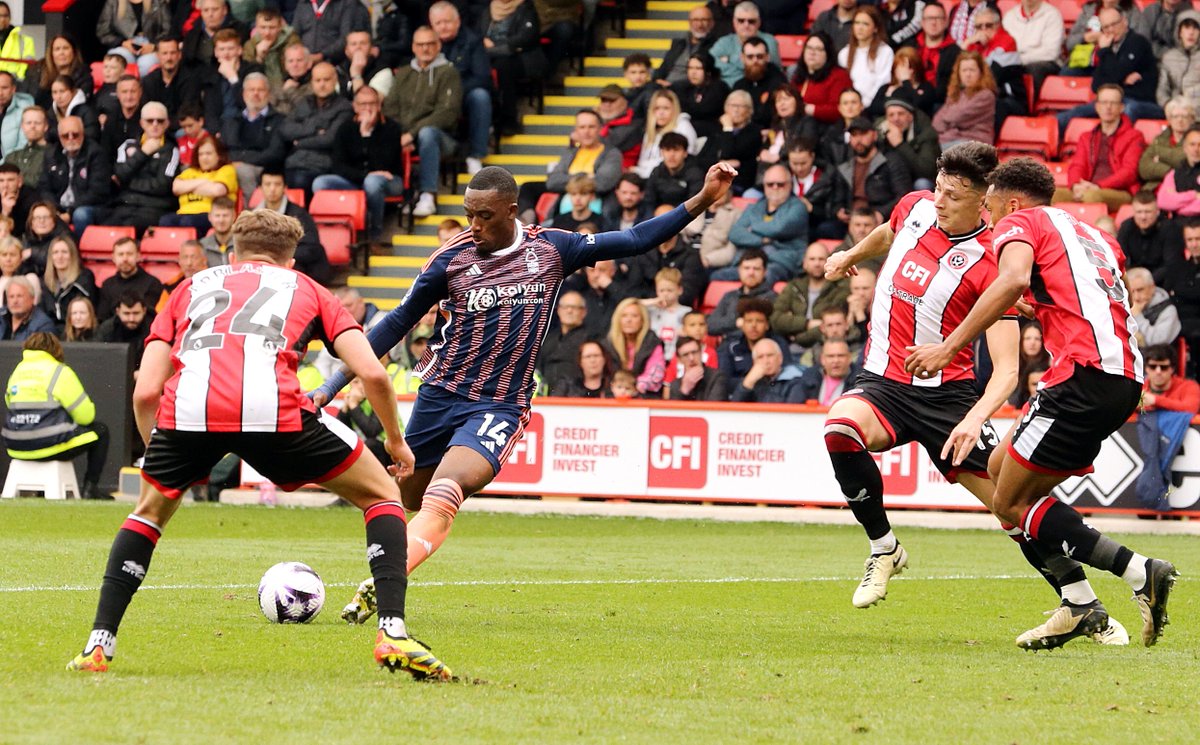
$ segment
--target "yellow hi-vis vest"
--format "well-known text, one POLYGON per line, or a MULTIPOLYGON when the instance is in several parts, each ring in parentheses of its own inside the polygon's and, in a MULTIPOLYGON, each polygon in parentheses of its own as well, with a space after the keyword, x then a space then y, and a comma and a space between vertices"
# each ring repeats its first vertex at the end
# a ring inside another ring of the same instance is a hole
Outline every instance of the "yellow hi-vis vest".
POLYGON ((91 424, 95 416, 95 406, 84 390, 76 374, 49 354, 39 350, 24 350, 22 360, 10 376, 5 393, 7 419, 1 433, 10 458, 26 460, 44 459, 97 440, 97 434, 89 430, 81 430, 80 425, 91 424))
MULTIPOLYGON (((32 59, 36 56, 34 41, 30 36, 21 33, 21 27, 17 26, 12 28, 0 49, 0 57, 8 59, 32 59)), ((28 66, 26 63, 10 62, 0 62, 0 70, 9 72, 20 80, 24 80, 28 66)))

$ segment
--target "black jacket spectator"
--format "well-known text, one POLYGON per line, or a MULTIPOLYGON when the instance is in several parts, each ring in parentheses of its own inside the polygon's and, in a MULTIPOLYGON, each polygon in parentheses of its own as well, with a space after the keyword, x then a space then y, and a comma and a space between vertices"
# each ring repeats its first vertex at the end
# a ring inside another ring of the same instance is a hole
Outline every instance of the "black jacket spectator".
POLYGON ((734 191, 738 194, 754 186, 757 175, 757 157, 762 148, 761 127, 753 120, 745 126, 735 131, 725 131, 719 128, 706 142, 696 159, 701 167, 706 169, 720 160, 735 160, 739 162, 738 173, 733 182, 734 191))
POLYGON ((689 115, 698 137, 712 136, 722 131, 718 120, 723 112, 725 99, 731 90, 714 70, 713 77, 701 86, 692 85, 685 79, 673 85, 672 89, 680 100, 681 110, 689 115))
POLYGON ((679 377, 670 384, 668 394, 668 400, 705 401, 728 401, 730 396, 728 378, 719 370, 704 366, 704 373, 702 378, 695 386, 689 394, 682 394, 682 381, 679 377))
MULTIPOLYGON (((174 211, 179 202, 172 192, 173 181, 181 170, 178 149, 173 141, 168 137, 163 147, 148 156, 140 147, 137 140, 131 140, 120 147, 114 171, 119 187, 114 199, 114 205, 158 210, 164 213, 174 211)), ((147 305, 152 308, 156 306, 156 301, 147 305)))
POLYGON ((139 265, 135 272, 127 278, 118 273, 108 278, 99 289, 98 295, 99 299, 96 307, 97 319, 110 319, 115 312, 120 298, 127 292, 131 292, 142 298, 147 308, 152 309, 156 306, 162 294, 163 284, 139 265))
MULTIPOLYGON (((913 179, 907 167, 899 156, 876 152, 875 157, 869 162, 864 188, 869 207, 882 215, 887 220, 899 199, 913 190, 913 179)), ((854 163, 852 159, 836 167, 832 184, 834 192, 831 204, 835 212, 839 208, 845 208, 849 212, 853 205, 854 163)))
MULTIPOLYGON (((825 376, 820 365, 814 365, 805 370, 797 382, 799 389, 798 393, 801 397, 798 402, 802 403, 811 400, 818 400, 825 376)), ((843 389, 848 390, 852 388, 858 373, 857 367, 851 366, 850 370, 843 383, 843 389)))
MULTIPOLYGON (((102 129, 100 140, 101 145, 111 164, 118 156, 118 150, 123 143, 140 140, 143 133, 140 121, 140 105, 128 119, 121 114, 119 106, 115 114, 108 117, 102 129)), ((142 101, 148 101, 144 97, 142 101)))
POLYGON ((55 322, 61 333, 67 323, 69 305, 75 299, 81 297, 87 299, 96 304, 98 292, 93 272, 89 269, 83 266, 80 276, 73 283, 59 288, 58 293, 51 293, 48 288, 44 286, 41 294, 40 303, 42 310, 55 322))
POLYGON ((220 75, 215 69, 206 77, 202 89, 205 122, 215 128, 217 123, 236 116, 241 112, 244 104, 242 85, 247 75, 254 72, 264 73, 264 68, 259 64, 243 60, 239 63, 237 80, 232 82, 220 75))
POLYGON ((331 154, 336 132, 342 123, 352 118, 352 109, 349 101, 335 93, 326 100, 323 105, 319 105, 314 94, 296 102, 296 107, 280 126, 280 134, 286 143, 295 143, 295 147, 286 159, 285 164, 288 169, 300 169, 321 173, 332 172, 332 159, 331 154))
MULTIPOLYGON (((737 305, 740 300, 747 297, 761 297, 773 303, 777 295, 766 280, 746 293, 744 286, 731 290, 721 297, 708 319, 708 329, 710 334, 721 335, 736 333, 737 328, 737 305)), ((785 341, 783 348, 788 349, 785 341)))
POLYGON ((773 63, 768 63, 763 77, 758 80, 754 81, 744 77, 734 83, 732 90, 745 90, 750 94, 753 104, 752 122, 760 128, 769 127, 773 114, 771 102, 771 93, 780 86, 788 83, 787 75, 777 66, 773 63))
POLYGON ((319 17, 316 13, 316 5, 308 2, 298 2, 292 21, 292 28, 309 51, 323 55, 324 60, 338 65, 344 58, 345 37, 352 31, 371 31, 368 9, 358 0, 327 0, 319 17))
MULTIPOLYGON (((187 103, 199 102, 203 87, 203 78, 200 72, 193 68, 181 66, 170 83, 165 82, 161 68, 154 70, 143 79, 143 101, 157 101, 165 105, 171 117, 171 126, 177 129, 180 109, 187 103)), ((206 119, 206 123, 216 126, 216 120, 206 119)))
POLYGON ((330 267, 327 256, 319 240, 317 228, 311 214, 304 208, 287 200, 283 213, 300 221, 304 234, 295 250, 295 270, 302 272, 323 285, 329 281, 330 267))
POLYGON ((564 334, 557 326, 549 331, 543 342, 537 361, 537 366, 547 390, 556 390, 561 385, 577 378, 579 374, 578 358, 581 345, 592 338, 586 325, 581 325, 564 334))
POLYGON ((680 304, 694 307, 701 298, 706 284, 706 274, 698 252, 683 241, 676 239, 674 246, 665 254, 656 248, 628 259, 629 273, 626 281, 630 291, 634 296, 650 298, 655 296, 655 276, 659 270, 666 268, 676 268, 682 273, 680 304))
POLYGON ((455 38, 442 44, 442 53, 455 68, 459 72, 463 94, 478 88, 492 90, 491 67, 480 34, 463 23, 455 38))
POLYGON ((652 209, 664 204, 675 206, 681 204, 693 195, 699 192, 703 184, 705 172, 693 158, 688 157, 678 172, 672 173, 664 163, 659 164, 651 173, 646 182, 644 200, 652 209))
POLYGON ((403 172, 402 152, 399 145, 402 132, 400 126, 393 120, 385 119, 374 127, 369 138, 363 138, 357 121, 349 119, 340 126, 333 144, 333 173, 353 182, 361 184, 369 172, 382 170, 389 171, 398 176, 403 172))
MULTIPOLYGON (((211 68, 215 70, 213 34, 228 27, 238 32, 241 42, 245 42, 248 36, 246 27, 229 13, 216 29, 210 31, 205 28, 203 20, 198 17, 191 29, 183 38, 183 62, 185 66, 211 68)), ((156 100, 147 98, 143 100, 156 100)))
POLYGON ((85 140, 82 148, 74 159, 69 158, 60 146, 47 151, 44 162, 44 169, 40 187, 48 195, 62 208, 64 193, 70 188, 74 196, 73 207, 102 205, 108 202, 112 184, 111 180, 112 174, 111 160, 97 142, 85 140))
POLYGON ((1154 55, 1150 42, 1143 36, 1131 30, 1120 44, 1097 50, 1097 61, 1092 80, 1092 90, 1097 91, 1102 84, 1113 84, 1119 86, 1124 90, 1125 98, 1152 103, 1156 101, 1156 96, 1158 77, 1158 61, 1154 55), (1139 80, 1129 85, 1125 84, 1126 79, 1135 72, 1141 76, 1139 80))
POLYGON ((711 31, 697 46, 690 43, 691 33, 687 32, 683 36, 673 39, 667 52, 663 57, 660 65, 653 74, 653 80, 665 80, 682 57, 684 61, 693 54, 697 52, 708 52, 717 38, 711 31))
POLYGON ((1161 213, 1157 222, 1145 231, 1138 227, 1133 219, 1127 219, 1118 230, 1117 239, 1126 256, 1128 268, 1143 267, 1150 270, 1158 284, 1162 285, 1168 274, 1184 262, 1183 240, 1181 226, 1161 213))
POLYGON ((242 162, 270 169, 282 168, 285 156, 285 144, 279 130, 284 118, 280 113, 269 110, 267 114, 260 116, 253 121, 248 121, 242 112, 223 121, 221 131, 221 139, 228 149, 231 161, 242 162))
POLYGON ((388 3, 386 9, 376 24, 374 40, 380 51, 380 60, 384 65, 395 68, 412 60, 411 42, 414 27, 409 18, 407 9, 401 8, 399 3, 388 3))

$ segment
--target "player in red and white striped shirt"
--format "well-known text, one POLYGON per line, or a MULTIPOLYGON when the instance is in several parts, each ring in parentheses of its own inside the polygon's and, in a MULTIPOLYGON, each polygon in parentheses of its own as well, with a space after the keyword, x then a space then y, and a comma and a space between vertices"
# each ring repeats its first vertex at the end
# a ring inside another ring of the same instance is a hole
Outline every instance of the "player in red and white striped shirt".
POLYGON ((234 225, 235 264, 204 270, 180 285, 156 320, 145 347, 134 396, 135 416, 146 446, 142 493, 137 506, 121 527, 111 549, 93 628, 83 652, 68 664, 70 670, 105 672, 114 654, 118 625, 144 578, 161 532, 180 504, 180 496, 206 476, 224 455, 231 451, 287 491, 316 480, 364 512, 368 561, 375 579, 380 623, 374 654, 377 663, 392 670, 403 669, 419 678, 450 679, 450 670, 406 632, 404 620, 407 583, 405 518, 397 483, 349 428, 320 411, 300 392, 296 367, 313 332, 321 336, 363 381, 367 396, 387 434, 386 446, 399 477, 412 475, 414 457, 400 429, 391 382, 360 328, 328 290, 292 269, 295 249, 304 232, 296 219, 268 211, 243 212, 234 225))
MULTIPOLYGON (((864 367, 854 387, 835 403, 826 419, 825 438, 835 475, 851 509, 871 540, 871 555, 853 601, 857 607, 868 607, 885 598, 890 577, 905 568, 907 554, 892 532, 882 501, 883 480, 870 454, 915 440, 921 443, 943 475, 970 490, 984 505, 990 505, 994 486, 987 473, 988 458, 999 439, 987 419, 1006 401, 1016 383, 1018 332, 1015 316, 996 321, 985 332, 995 369, 982 396, 976 394, 972 350, 964 348, 941 375, 917 378, 903 368, 907 350, 915 344, 942 340, 962 321, 996 275, 996 261, 991 249, 991 232, 980 218, 987 175, 998 162, 994 147, 973 143, 948 149, 940 159, 936 193, 914 192, 901 199, 888 222, 848 252, 832 254, 825 268, 829 279, 843 277, 856 263, 874 256, 886 256, 875 292, 864 367)), ((1086 582, 1078 563, 1041 552, 1010 525, 1003 525, 1031 565, 1058 590, 1061 577, 1086 582)), ((1097 638, 1103 643, 1128 643, 1123 629, 1116 627, 1097 638)))
MULTIPOLYGON (((1115 239, 1049 204, 1054 191, 1054 178, 1045 166, 1029 159, 1015 159, 999 166, 992 174, 986 203, 995 227, 995 244, 999 257, 999 276, 959 327, 942 342, 916 348, 905 364, 908 371, 921 376, 933 376, 982 330, 1022 296, 1033 305, 1054 362, 1023 412, 1023 417, 993 454, 988 468, 997 484, 992 511, 1018 526, 1041 545, 1122 577, 1132 588, 1144 621, 1142 640, 1147 647, 1155 644, 1167 622, 1167 601, 1177 573, 1169 562, 1139 555, 1088 526, 1076 510, 1049 495, 1068 476, 1089 473, 1104 440, 1136 411, 1141 395, 1142 362, 1121 274, 1125 260, 1115 239)), ((1035 649, 1059 646, 1070 639, 1104 627, 1108 614, 1089 587, 1065 584, 1062 604, 1048 622, 1017 637, 1018 646, 1035 649)))

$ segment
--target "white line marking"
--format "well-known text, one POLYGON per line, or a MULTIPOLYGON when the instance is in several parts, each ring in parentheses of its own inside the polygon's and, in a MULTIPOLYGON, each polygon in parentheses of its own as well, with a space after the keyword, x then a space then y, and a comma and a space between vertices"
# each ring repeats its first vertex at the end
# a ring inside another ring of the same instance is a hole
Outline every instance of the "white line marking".
MULTIPOLYGON (((410 587, 423 588, 455 587, 565 586, 620 585, 720 584, 831 582, 856 582, 862 579, 858 576, 815 576, 811 577, 734 577, 712 578, 663 578, 575 580, 483 580, 410 582, 410 587)), ((1038 579, 1033 575, 975 575, 956 574, 924 577, 917 576, 895 577, 896 581, 930 580, 935 581, 968 581, 1038 579)), ((140 590, 232 590, 257 589, 257 585, 241 584, 215 585, 191 584, 170 584, 166 585, 142 585, 140 590)), ((0 587, 0 593, 97 591, 100 587, 85 585, 67 585, 57 586, 34 585, 24 586, 0 587)), ((358 583, 326 583, 326 588, 357 587, 358 583)))

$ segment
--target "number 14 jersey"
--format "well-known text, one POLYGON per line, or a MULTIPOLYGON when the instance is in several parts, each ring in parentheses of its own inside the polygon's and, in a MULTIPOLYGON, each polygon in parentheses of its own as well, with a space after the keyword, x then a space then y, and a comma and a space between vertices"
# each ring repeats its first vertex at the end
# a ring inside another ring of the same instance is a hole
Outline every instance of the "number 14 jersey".
POLYGON ((175 374, 166 383, 158 412, 157 427, 167 430, 224 432, 289 432, 302 430, 301 410, 315 411, 315 405, 301 391, 296 371, 310 338, 320 338, 328 345, 342 333, 360 327, 329 291, 301 273, 271 264, 248 262, 206 269, 179 286, 154 321, 147 340, 170 343, 175 374))

